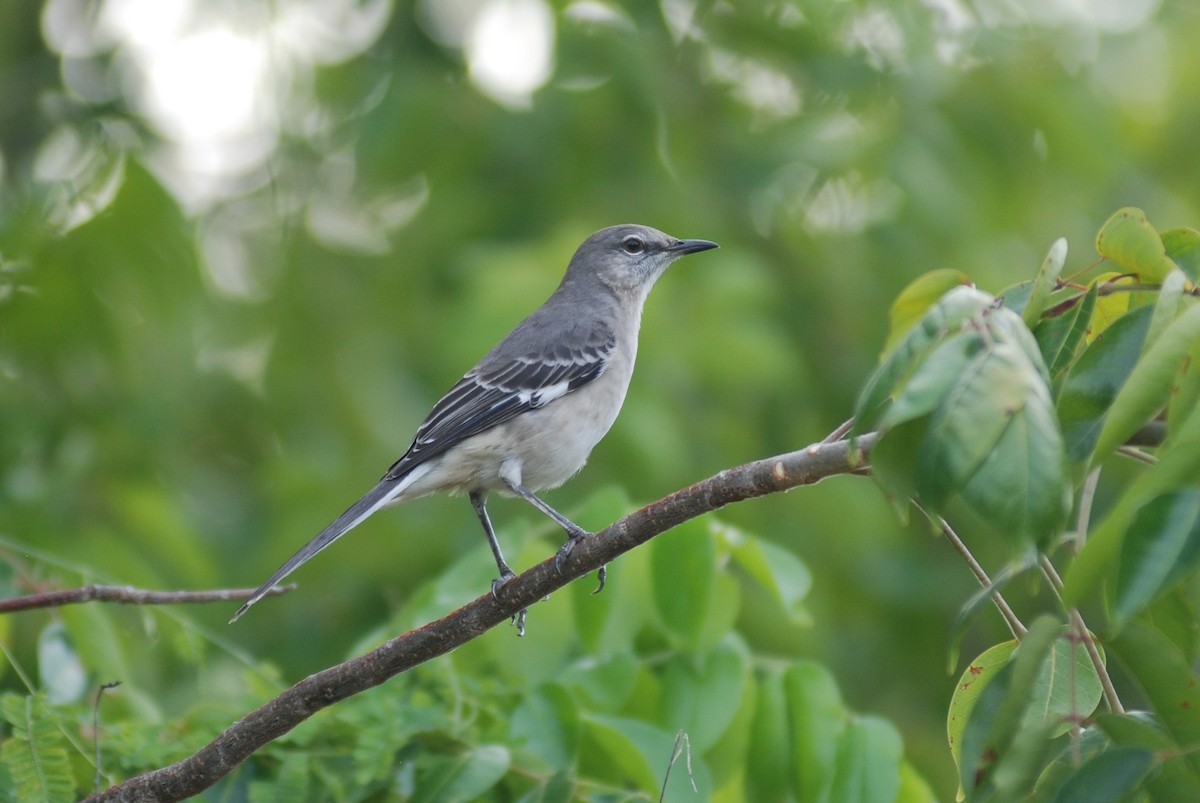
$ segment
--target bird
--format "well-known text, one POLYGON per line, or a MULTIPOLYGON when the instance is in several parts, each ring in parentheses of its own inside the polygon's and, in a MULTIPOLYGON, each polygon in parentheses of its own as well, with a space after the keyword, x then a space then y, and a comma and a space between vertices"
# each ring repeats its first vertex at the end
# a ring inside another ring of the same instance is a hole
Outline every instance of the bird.
MULTIPOLYGON (((670 265, 679 257, 719 247, 712 240, 676 238, 646 225, 624 224, 603 228, 587 238, 575 252, 557 289, 493 348, 438 401, 418 428, 409 449, 393 463, 377 484, 282 564, 241 606, 230 621, 235 622, 279 582, 380 509, 436 493, 466 494, 483 528, 501 576, 492 582, 492 594, 516 576, 505 560, 485 505, 491 492, 522 498, 562 527, 568 538, 555 557, 557 567, 575 544, 590 534, 535 494, 562 485, 583 467, 591 452, 613 424, 623 404, 633 371, 643 308, 649 291, 670 265)), ((513 620, 523 634, 525 616, 513 620)), ((598 591, 604 586, 605 570, 600 569, 598 591)))

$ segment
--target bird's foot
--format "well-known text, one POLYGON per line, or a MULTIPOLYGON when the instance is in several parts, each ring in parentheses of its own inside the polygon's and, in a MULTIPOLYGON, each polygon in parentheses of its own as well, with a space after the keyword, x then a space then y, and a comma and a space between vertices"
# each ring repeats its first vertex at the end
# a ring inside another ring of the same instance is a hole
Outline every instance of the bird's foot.
POLYGON ((555 556, 554 563, 556 572, 561 576, 563 575, 562 566, 563 562, 573 549, 577 541, 588 535, 585 530, 578 533, 569 531, 568 534, 568 540, 560 547, 555 556))
MULTIPOLYGON (((498 591, 516 578, 516 574, 506 566, 503 566, 501 576, 493 580, 491 586, 491 593, 494 600, 499 600, 498 591)), ((522 638, 525 634, 525 629, 527 609, 522 609, 511 617, 511 624, 517 628, 517 635, 522 638)))
POLYGON ((493 599, 498 600, 498 591, 506 585, 516 578, 516 574, 506 566, 502 570, 501 576, 493 580, 491 584, 491 592, 493 599))
MULTIPOLYGON (((562 565, 563 561, 570 553, 578 541, 591 535, 591 534, 581 528, 577 531, 568 531, 568 539, 557 552, 555 556, 555 568, 559 575, 562 575, 562 565)), ((606 565, 599 568, 598 575, 598 585, 592 593, 595 594, 603 590, 606 580, 607 568, 606 565)))

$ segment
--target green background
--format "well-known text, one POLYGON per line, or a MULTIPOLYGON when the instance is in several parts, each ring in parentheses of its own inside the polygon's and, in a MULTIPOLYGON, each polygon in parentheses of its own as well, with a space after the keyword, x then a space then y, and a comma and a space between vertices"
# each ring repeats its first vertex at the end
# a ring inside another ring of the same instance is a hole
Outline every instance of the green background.
MULTIPOLYGON (((367 488, 401 452, 428 408, 488 347, 553 290, 574 247, 595 228, 636 221, 723 246, 674 265, 648 300, 637 371, 621 417, 581 475, 546 499, 570 515, 609 485, 641 504, 726 467, 812 443, 845 419, 886 338, 888 304, 910 279, 933 268, 960 268, 992 292, 1029 276, 1055 237, 1069 238, 1068 275, 1094 262, 1093 233, 1115 207, 1141 206, 1160 229, 1200 221, 1195 132, 1200 129, 1200 8, 1189 1, 1129 4, 1122 17, 1101 2, 1072 15, 1070 3, 812 3, 696 3, 692 34, 675 37, 656 4, 613 4, 609 22, 588 22, 573 4, 554 3, 554 71, 524 109, 499 104, 471 83, 462 51, 431 38, 425 8, 396 3, 373 38, 337 61, 293 63, 288 83, 269 99, 282 121, 268 159, 200 204, 169 188, 170 141, 155 130, 127 80, 128 55, 117 42, 72 55, 50 41, 64 17, 87 29, 90 3, 7 3, 0 7, 0 523, 11 595, 41 578, 112 582, 175 590, 254 585, 367 488), (762 101, 762 86, 789 86, 791 105, 762 101), (96 75, 100 89, 85 97, 72 74, 96 75), (58 159, 64 135, 76 142, 71 159, 58 159)), ((831 669, 852 709, 889 718, 904 734, 906 754, 944 800, 953 797, 954 769, 944 742, 944 712, 960 666, 947 673, 950 625, 975 583, 953 553, 920 526, 902 527, 870 480, 848 477, 727 509, 721 519, 787 547, 811 569, 810 627, 778 626, 743 608, 739 628, 759 655, 814 658, 831 669)), ((430 499, 377 515, 298 574, 299 592, 263 603, 232 628, 226 604, 186 612, 226 643, 298 679, 350 654, 422 585, 467 551, 477 554, 484 590, 490 558, 466 500, 430 499)), ((147 651, 132 673, 167 709, 195 698, 195 681, 133 616, 123 638, 147 651)), ((549 554, 557 537, 522 502, 498 501, 491 508, 516 569, 549 554)), ((195 14, 195 27, 223 19, 252 30, 284 9, 268 4, 218 4, 195 14)), ((13 654, 31 664, 44 613, 3 621, 13 654)), ((964 656, 1005 637, 1000 621, 985 616, 965 637, 964 656)), ((1000 562, 1005 554, 979 538, 977 555, 1000 562)), ((531 609, 531 632, 554 605, 531 609)), ((626 582, 618 560, 608 582, 626 582)), ((0 684, 22 688, 10 670, 0 684)))

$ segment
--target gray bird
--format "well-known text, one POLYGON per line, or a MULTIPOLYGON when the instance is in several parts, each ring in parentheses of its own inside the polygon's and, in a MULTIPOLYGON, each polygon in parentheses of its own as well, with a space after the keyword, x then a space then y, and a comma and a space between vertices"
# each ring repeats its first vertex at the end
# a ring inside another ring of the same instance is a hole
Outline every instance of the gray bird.
MULTIPOLYGON (((522 321, 440 399, 420 426, 407 452, 389 468, 378 484, 292 556, 250 598, 230 620, 234 622, 277 583, 379 509, 438 492, 467 493, 485 532, 501 576, 493 583, 493 592, 516 575, 505 561, 485 506, 489 492, 520 496, 564 528, 569 538, 557 555, 560 562, 577 540, 590 534, 535 495, 535 491, 558 487, 583 467, 592 449, 612 426, 625 397, 634 366, 643 305, 652 286, 672 262, 683 255, 715 248, 718 244, 700 239, 679 240, 650 227, 626 224, 603 229, 588 237, 575 253, 559 286, 544 304, 522 321)), ((598 591, 605 582, 601 568, 598 591)))

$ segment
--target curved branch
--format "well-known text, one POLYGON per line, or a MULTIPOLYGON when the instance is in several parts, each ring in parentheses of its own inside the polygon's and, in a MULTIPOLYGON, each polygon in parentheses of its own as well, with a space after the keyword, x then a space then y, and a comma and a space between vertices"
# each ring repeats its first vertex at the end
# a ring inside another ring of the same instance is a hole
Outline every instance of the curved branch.
POLYGON ((458 647, 541 600, 554 591, 683 522, 733 503, 815 483, 832 475, 865 472, 865 460, 857 451, 868 452, 876 437, 872 433, 858 438, 853 447, 848 440, 815 444, 804 449, 730 468, 625 516, 596 535, 578 542, 563 563, 561 576, 555 569, 553 556, 501 587, 497 599, 488 593, 442 618, 399 636, 365 654, 309 676, 234 723, 201 750, 178 763, 137 776, 88 798, 92 801, 177 801, 197 794, 217 782, 257 750, 286 733, 323 708, 382 683, 400 673, 458 647))

